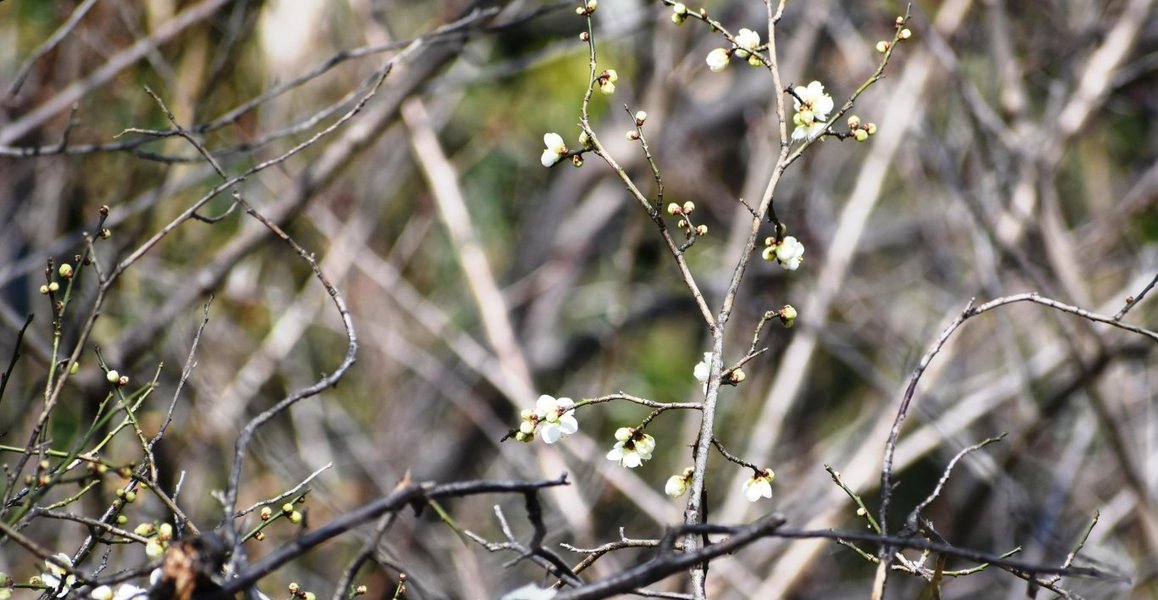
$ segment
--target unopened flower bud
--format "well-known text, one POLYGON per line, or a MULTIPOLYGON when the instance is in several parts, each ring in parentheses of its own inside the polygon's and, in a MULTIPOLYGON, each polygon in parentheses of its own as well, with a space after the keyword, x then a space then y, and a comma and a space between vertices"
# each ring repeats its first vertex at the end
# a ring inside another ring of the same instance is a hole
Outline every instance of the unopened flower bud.
POLYGON ((635 130, 631 130, 626 133, 626 139, 630 141, 635 141, 640 139, 640 134, 635 130))
POLYGON ((72 277, 73 273, 73 268, 70 264, 66 263, 59 266, 58 272, 60 276, 67 279, 72 277))
POLYGON ((672 202, 674 203, 669 203, 666 210, 669 215, 677 215, 682 214, 682 209, 679 204, 672 202))
POLYGON ((742 369, 738 368, 731 371, 729 378, 730 382, 734 383, 738 383, 742 382, 747 378, 745 373, 742 369))
POLYGON ((263 506, 260 512, 260 517, 262 521, 268 521, 272 516, 272 509, 268 506, 263 506))
POLYGON ((899 33, 898 37, 903 40, 911 39, 912 34, 911 30, 907 28, 903 28, 899 33))
POLYGON ((635 120, 637 126, 642 126, 646 120, 648 116, 646 112, 641 110, 636 112, 634 116, 635 120))
POLYGON ((686 214, 691 214, 695 209, 695 205, 692 201, 688 201, 683 204, 682 210, 686 214))
POLYGON ((109 370, 106 375, 106 378, 109 383, 117 384, 121 377, 118 371, 114 370, 109 370))
POLYGON ((294 511, 290 513, 289 519, 292 523, 296 524, 300 524, 303 520, 303 516, 301 512, 297 511, 294 511))
POLYGON ((791 328, 794 324, 798 316, 797 310, 792 305, 786 305, 778 312, 778 317, 785 328, 791 328))
POLYGON ((904 17, 902 16, 898 16, 895 21, 896 25, 900 26, 904 24, 904 17))
POLYGON ((877 42, 875 48, 878 53, 886 53, 890 46, 890 42, 882 40, 877 42))
POLYGON ((590 36, 589 32, 585 31, 579 34, 579 39, 584 42, 586 42, 590 40, 590 36))
POLYGON ((856 129, 853 134, 854 138, 859 142, 865 142, 869 136, 868 132, 862 129, 856 129))
POLYGON ((688 224, 686 220, 685 219, 681 219, 677 222, 677 226, 681 229, 686 229, 688 228, 688 224))
POLYGON ((876 124, 870 122, 865 124, 864 124, 863 128, 870 136, 875 134, 877 130, 876 124))
POLYGON ((48 285, 45 284, 40 286, 39 291, 42 295, 46 295, 49 293, 49 289, 48 285))
POLYGON ((150 536, 156 533, 156 527, 151 523, 143 523, 134 528, 134 533, 140 536, 150 536))
POLYGON ((288 502, 281 505, 281 512, 288 514, 293 512, 293 504, 288 502))
POLYGON ((858 129, 861 124, 861 121, 859 117, 855 115, 851 115, 848 119, 847 123, 850 130, 858 129))
POLYGON ((697 235, 702 236, 707 234, 708 228, 706 224, 701 224, 696 227, 696 231, 697 235))
POLYGON ((572 163, 574 167, 578 168, 583 166, 584 162, 583 157, 577 154, 572 156, 572 163))
POLYGON ((48 284, 48 288, 49 292, 55 292, 59 290, 60 286, 58 282, 52 281, 54 282, 52 282, 48 284))

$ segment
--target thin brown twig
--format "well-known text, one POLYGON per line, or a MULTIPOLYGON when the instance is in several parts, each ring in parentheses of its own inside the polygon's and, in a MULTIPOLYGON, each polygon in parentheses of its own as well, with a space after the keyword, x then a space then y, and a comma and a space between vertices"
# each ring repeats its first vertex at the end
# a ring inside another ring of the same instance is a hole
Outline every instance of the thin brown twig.
POLYGON ((1113 321, 1119 321, 1135 306, 1140 303, 1145 296, 1153 289, 1158 281, 1158 273, 1138 294, 1128 297, 1125 304, 1121 310, 1113 316, 1113 321))

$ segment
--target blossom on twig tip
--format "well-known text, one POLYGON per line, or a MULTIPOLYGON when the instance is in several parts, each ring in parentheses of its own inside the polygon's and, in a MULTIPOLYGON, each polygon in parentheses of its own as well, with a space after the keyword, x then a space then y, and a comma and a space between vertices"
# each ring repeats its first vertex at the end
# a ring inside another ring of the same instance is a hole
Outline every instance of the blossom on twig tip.
POLYGON ((762 498, 772 498, 772 490, 771 485, 775 478, 775 473, 770 469, 766 469, 760 473, 754 475, 743 483, 743 491, 745 496, 749 502, 755 502, 762 498))
POLYGON ((543 135, 543 140, 546 147, 541 156, 541 164, 545 167, 551 167, 567 154, 568 150, 562 137, 558 133, 551 132, 543 135))

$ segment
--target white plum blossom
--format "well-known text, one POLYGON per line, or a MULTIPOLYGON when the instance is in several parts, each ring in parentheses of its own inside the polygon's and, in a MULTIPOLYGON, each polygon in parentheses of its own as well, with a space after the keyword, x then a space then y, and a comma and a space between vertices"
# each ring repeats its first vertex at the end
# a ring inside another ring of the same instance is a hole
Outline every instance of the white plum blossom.
POLYGON ((829 114, 834 108, 834 102, 830 95, 824 92, 824 86, 818 81, 814 81, 806 86, 799 86, 795 88, 794 106, 797 111, 793 118, 796 127, 792 135, 793 140, 810 139, 818 135, 825 130, 829 114))
POLYGON ((703 355, 703 360, 696 364, 693 370, 693 375, 696 380, 703 384, 703 387, 706 393, 708 381, 710 374, 710 366, 713 353, 709 352, 705 352, 703 355))
POLYGON ((148 590, 128 583, 120 585, 114 592, 109 586, 100 586, 92 590, 90 596, 95 600, 132 600, 138 598, 143 598, 147 596, 148 590))
POLYGON ((691 482, 693 471, 693 467, 688 467, 680 474, 670 476, 665 485, 665 494, 674 498, 683 495, 687 490, 691 482))
POLYGON ((718 48, 710 51, 706 58, 706 62, 712 72, 720 72, 727 68, 730 60, 730 54, 728 50, 723 48, 718 48))
POLYGON ((772 490, 771 485, 775 478, 774 472, 770 469, 765 469, 764 471, 748 479, 743 485, 743 491, 746 497, 749 502, 756 502, 762 498, 772 498, 772 490))
POLYGON ((578 423, 574 416, 574 403, 572 399, 564 397, 557 399, 548 395, 541 395, 537 401, 534 415, 538 420, 538 433, 546 443, 553 444, 563 436, 575 433, 578 429, 578 423))
POLYGON ((511 591, 501 597, 500 600, 549 600, 557 595, 557 590, 549 588, 544 589, 532 583, 511 591))
POLYGON ((541 164, 545 167, 550 167, 559 161, 568 151, 562 137, 556 133, 552 132, 544 135, 543 140, 546 147, 541 156, 541 164))
POLYGON ((798 241, 794 236, 786 236, 774 249, 775 260, 787 270, 797 270, 802 262, 805 249, 803 244, 798 241))
POLYGON ((713 352, 705 352, 701 361, 696 364, 693 370, 693 375, 695 379, 702 383, 706 384, 710 375, 710 364, 713 356, 713 352))
POLYGON ((159 558, 165 553, 165 548, 159 540, 154 538, 147 541, 145 548, 146 557, 147 556, 154 559, 159 558))
POLYGON ((655 441, 653 437, 647 434, 638 433, 634 428, 621 427, 615 433, 616 443, 611 451, 607 455, 608 460, 619 462, 621 466, 628 468, 637 468, 645 461, 650 459, 655 448, 655 441))
POLYGON ((741 58, 746 58, 760 46, 760 34, 750 29, 742 28, 734 38, 737 49, 734 54, 741 58))
POLYGON ((615 85, 618 79, 617 72, 613 69, 607 69, 597 78, 597 84, 601 92, 605 95, 612 95, 617 87, 615 85))
MULTIPOLYGON (((66 596, 76 581, 76 577, 68 573, 65 569, 51 561, 45 560, 47 571, 41 574, 41 580, 48 587, 48 591, 55 597, 62 598, 66 596)), ((70 568, 73 566, 71 559, 66 553, 58 553, 53 558, 66 565, 70 568)))

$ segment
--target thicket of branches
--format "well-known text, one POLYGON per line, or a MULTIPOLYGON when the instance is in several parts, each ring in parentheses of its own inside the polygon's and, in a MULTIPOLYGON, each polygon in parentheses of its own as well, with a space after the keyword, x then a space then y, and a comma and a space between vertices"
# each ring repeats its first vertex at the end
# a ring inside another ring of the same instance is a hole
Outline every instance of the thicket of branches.
POLYGON ((152 598, 255 596, 494 598, 531 583, 572 599, 631 593, 673 598, 1014 597, 1028 593, 1091 598, 1158 595, 1158 496, 1154 281, 1158 276, 1157 25, 1151 0, 865 2, 721 0, 683 6, 668 0, 452 1, 0 1, 0 389, 0 593, 89 596, 99 585, 153 587, 152 598), (817 137, 793 139, 809 82, 820 81, 835 103, 817 137), (576 432, 534 411, 539 396, 575 399, 576 432), (807 249, 797 269, 779 267, 775 249, 790 235, 807 249), (685 495, 669 498, 670 478, 687 473, 685 495), (568 147, 542 152, 546 132, 558 132, 568 147), (636 469, 623 456, 655 442, 636 469), (772 498, 747 494, 765 476, 772 498))

